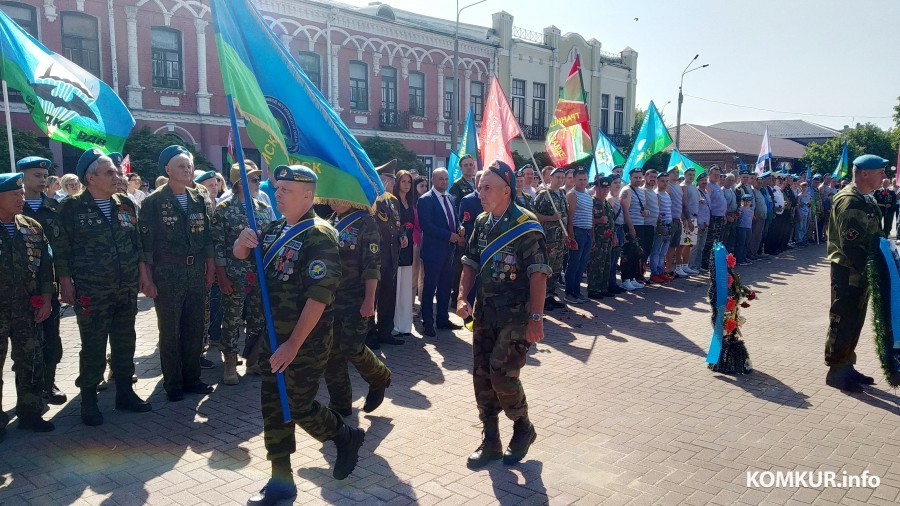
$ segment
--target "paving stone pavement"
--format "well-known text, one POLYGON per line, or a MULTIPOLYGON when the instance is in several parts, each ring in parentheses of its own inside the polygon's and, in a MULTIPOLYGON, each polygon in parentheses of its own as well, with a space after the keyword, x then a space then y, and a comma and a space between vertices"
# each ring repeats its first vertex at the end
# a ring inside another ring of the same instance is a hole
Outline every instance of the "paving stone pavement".
MULTIPOLYGON (((498 462, 476 472, 465 468, 465 458, 479 443, 480 434, 471 381, 471 336, 467 331, 441 332, 436 339, 413 338, 404 345, 380 350, 395 376, 384 405, 370 416, 355 411, 349 422, 368 431, 358 467, 348 479, 338 482, 330 478, 335 456, 333 443, 319 443, 298 430, 298 451, 293 457, 299 504, 625 504, 896 504, 900 499, 900 400, 882 379, 864 395, 850 396, 824 386, 823 352, 829 294, 828 269, 821 246, 797 251, 738 270, 746 283, 761 291, 761 298, 746 311, 745 340, 757 372, 740 378, 711 373, 703 362, 711 333, 705 279, 674 283, 548 316, 545 341, 534 349, 522 374, 538 439, 524 463, 509 468, 498 462), (878 488, 748 488, 747 471, 829 471, 858 475, 865 470, 882 479, 878 488)), ((15 420, 0 448, 0 504, 241 504, 261 487, 270 471, 262 442, 258 377, 244 378, 238 387, 218 384, 213 394, 168 404, 162 391, 153 305, 142 298, 138 320, 137 391, 154 402, 152 414, 113 412, 114 391, 100 393, 106 424, 92 429, 80 423, 76 381, 79 340, 72 312, 62 319, 65 353, 58 381, 71 400, 47 412, 58 428, 51 434, 34 434, 16 430, 15 420)), ((869 324, 859 345, 860 370, 878 377, 869 324)), ((13 376, 7 359, 3 391, 7 413, 12 417, 14 400, 13 376)), ((202 373, 207 382, 219 382, 222 360, 211 353, 218 368, 202 373)), ((355 376, 356 409, 361 407, 366 386, 355 376)), ((511 421, 500 421, 504 441, 511 435, 511 421)), ((318 397, 327 401, 324 386, 318 397)))

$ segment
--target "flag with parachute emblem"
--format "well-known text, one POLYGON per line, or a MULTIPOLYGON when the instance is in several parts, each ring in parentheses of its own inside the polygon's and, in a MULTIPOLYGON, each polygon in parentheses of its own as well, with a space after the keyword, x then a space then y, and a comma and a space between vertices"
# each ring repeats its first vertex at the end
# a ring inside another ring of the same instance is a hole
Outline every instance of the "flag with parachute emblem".
POLYGON ((628 183, 630 179, 629 172, 636 168, 642 168, 647 161, 673 143, 672 139, 665 126, 653 101, 651 101, 648 107, 640 129, 630 153, 626 161, 623 173, 623 182, 628 183))
POLYGON ((545 142, 546 151, 554 167, 562 167, 588 158, 592 155, 591 150, 590 122, 581 72, 580 57, 576 56, 555 109, 553 120, 547 132, 545 142))
POLYGON ((667 172, 677 168, 681 177, 688 169, 695 169, 695 175, 694 184, 696 185, 698 180, 701 175, 706 173, 705 168, 679 152, 678 150, 673 150, 671 154, 667 172))
POLYGON ((624 155, 620 152, 602 131, 598 129, 595 147, 595 151, 589 174, 589 181, 593 181, 597 175, 601 175, 605 176, 611 174, 612 169, 625 163, 626 159, 624 155))
POLYGON ((9 87, 17 90, 21 93, 26 107, 37 127, 53 140, 86 150, 96 148, 105 153, 121 152, 125 142, 135 123, 128 109, 112 89, 94 75, 58 54, 52 52, 35 39, 0 10, 0 72, 9 87))

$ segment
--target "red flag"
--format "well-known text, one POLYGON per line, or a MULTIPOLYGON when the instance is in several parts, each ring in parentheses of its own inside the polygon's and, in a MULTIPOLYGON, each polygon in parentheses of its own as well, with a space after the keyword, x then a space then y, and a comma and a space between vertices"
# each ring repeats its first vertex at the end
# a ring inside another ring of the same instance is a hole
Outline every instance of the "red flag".
POLYGON ((516 137, 522 136, 522 132, 496 77, 492 77, 488 95, 485 103, 482 124, 479 134, 479 145, 484 166, 488 166, 496 160, 500 160, 508 164, 511 168, 515 169, 513 159, 509 147, 509 142, 516 137))
POLYGON ((555 167, 560 167, 574 163, 592 156, 591 147, 590 121, 586 104, 586 97, 583 85, 580 66, 580 57, 576 56, 575 60, 566 80, 562 95, 557 104, 553 120, 547 132, 545 143, 547 153, 555 167))
POLYGON ((131 167, 130 154, 125 156, 121 163, 121 166, 125 175, 130 174, 132 171, 131 167))

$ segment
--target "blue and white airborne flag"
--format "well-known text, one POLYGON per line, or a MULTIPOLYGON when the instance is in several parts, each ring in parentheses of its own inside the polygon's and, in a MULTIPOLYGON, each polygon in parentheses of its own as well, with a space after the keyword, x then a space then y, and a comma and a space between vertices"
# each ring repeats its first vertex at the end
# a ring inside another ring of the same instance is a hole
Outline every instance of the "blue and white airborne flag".
POLYGON ((771 160, 772 156, 769 140, 768 133, 768 129, 766 128, 763 140, 756 164, 755 169, 757 174, 759 175, 765 172, 766 162, 767 160, 771 160))

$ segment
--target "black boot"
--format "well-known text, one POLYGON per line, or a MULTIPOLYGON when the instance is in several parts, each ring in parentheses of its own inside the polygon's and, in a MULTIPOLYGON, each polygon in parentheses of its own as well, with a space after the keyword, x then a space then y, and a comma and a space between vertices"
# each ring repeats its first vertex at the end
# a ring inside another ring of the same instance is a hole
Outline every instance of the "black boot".
POLYGON ((132 383, 127 379, 123 382, 117 381, 116 386, 116 393, 115 406, 116 410, 135 412, 139 413, 148 412, 152 410, 151 404, 143 400, 134 392, 132 383))
POLYGON ((48 404, 57 405, 63 405, 67 400, 67 396, 59 389, 55 383, 56 370, 56 366, 46 366, 48 369, 45 375, 45 388, 43 394, 43 398, 48 404))
POLYGON ((280 502, 296 497, 297 493, 297 489, 293 482, 286 482, 272 478, 260 492, 249 499, 247 503, 248 506, 267 506, 274 505, 280 502))
POLYGON ((495 417, 484 420, 484 425, 482 442, 476 450, 467 458, 467 468, 474 469, 481 467, 494 460, 497 460, 503 457, 503 452, 499 432, 498 419, 495 417))
POLYGON ((861 373, 851 366, 849 374, 853 380, 862 385, 874 385, 875 381, 873 377, 867 376, 861 373))
POLYGON ((0 411, 0 443, 4 440, 6 436, 6 428, 9 422, 9 418, 4 412, 0 411))
POLYGON ((507 449, 503 456, 503 463, 508 465, 520 462, 526 456, 531 444, 536 440, 536 433, 534 427, 526 417, 522 417, 514 422, 514 432, 507 449))
POLYGON ((81 388, 81 418, 83 423, 88 426, 98 426, 104 423, 103 417, 98 407, 98 400, 96 387, 90 388, 81 388))
POLYGON ((31 414, 24 414, 19 416, 18 428, 22 430, 30 430, 36 432, 50 432, 56 429, 53 423, 42 419, 40 413, 33 413, 31 414))
POLYGON ((337 456, 335 466, 333 472, 333 477, 338 480, 342 480, 348 477, 355 468, 359 458, 358 454, 359 450, 363 443, 365 433, 362 429, 349 427, 345 423, 339 430, 337 435, 333 439, 336 445, 337 451, 337 456))
POLYGON ((861 385, 855 380, 855 377, 851 377, 852 366, 831 366, 826 377, 826 383, 827 385, 845 392, 854 393, 861 393, 864 391, 861 385))
POLYGON ((370 388, 366 398, 366 401, 363 408, 363 412, 370 413, 380 406, 384 400, 385 390, 390 386, 391 382, 390 377, 387 382, 382 386, 378 388, 370 388))

